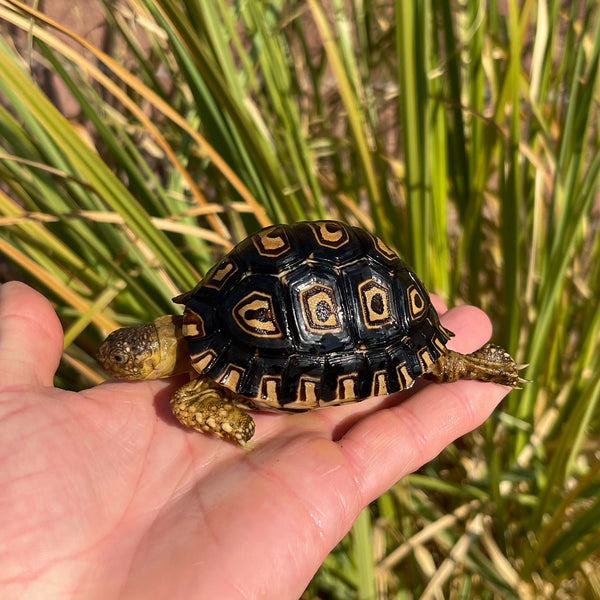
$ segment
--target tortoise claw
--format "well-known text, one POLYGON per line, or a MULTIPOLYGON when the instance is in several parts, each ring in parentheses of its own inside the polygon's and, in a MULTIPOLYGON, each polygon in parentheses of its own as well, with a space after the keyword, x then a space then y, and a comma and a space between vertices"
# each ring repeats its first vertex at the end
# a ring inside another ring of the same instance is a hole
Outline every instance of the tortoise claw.
MULTIPOLYGON (((532 380, 526 379, 524 378, 519 376, 517 380, 518 383, 532 383, 532 380)), ((529 367, 529 363, 525 363, 527 364, 518 364, 517 367, 517 371, 520 371, 529 367)), ((518 387, 514 389, 523 389, 520 387, 518 387)))

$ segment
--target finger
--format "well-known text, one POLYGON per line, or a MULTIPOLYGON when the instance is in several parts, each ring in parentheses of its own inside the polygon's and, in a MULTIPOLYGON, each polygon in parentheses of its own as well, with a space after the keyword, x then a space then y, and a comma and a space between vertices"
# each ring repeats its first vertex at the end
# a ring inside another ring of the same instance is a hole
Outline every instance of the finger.
POLYGON ((3 284, 0 288, 0 382, 3 387, 14 385, 29 384, 50 386, 59 363, 62 350, 62 327, 54 310, 46 298, 25 284, 15 281, 3 284))
MULTIPOLYGON (((482 424, 510 389, 499 385, 474 381, 461 381, 449 384, 430 384, 399 404, 376 411, 357 422, 344 434, 339 444, 354 469, 365 503, 384 492, 403 476, 417 469, 436 456, 451 442, 482 424)), ((444 325, 457 333, 449 345, 462 352, 473 351, 487 341, 491 332, 491 325, 485 313, 474 308, 465 306, 452 309, 442 317, 444 325)))
POLYGON ((455 337, 451 338, 447 345, 451 349, 464 353, 472 352, 480 347, 489 340, 492 333, 492 323, 484 311, 472 306, 465 305, 455 307, 442 314, 441 321, 443 325, 455 334, 455 337))
POLYGON ((447 312, 448 308, 444 302, 440 297, 435 294, 430 294, 430 298, 436 310, 440 316, 447 312))
POLYGON ((425 387, 416 394, 397 406, 378 411, 354 425, 338 443, 352 466, 358 482, 363 500, 366 503, 377 497, 404 476, 414 471, 435 457, 451 442, 481 425, 489 416, 498 403, 510 390, 506 387, 495 384, 472 381, 461 381, 449 384, 433 384, 425 387))

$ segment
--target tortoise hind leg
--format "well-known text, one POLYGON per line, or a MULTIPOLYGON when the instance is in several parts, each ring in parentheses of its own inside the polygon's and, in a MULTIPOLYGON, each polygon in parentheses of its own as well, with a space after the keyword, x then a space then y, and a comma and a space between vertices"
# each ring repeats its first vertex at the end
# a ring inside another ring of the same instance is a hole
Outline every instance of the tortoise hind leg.
POLYGON ((517 388, 519 384, 529 382, 519 376, 519 370, 526 365, 519 365, 502 347, 489 343, 473 353, 464 355, 448 349, 435 363, 430 373, 436 379, 441 382, 450 382, 462 379, 470 379, 492 382, 517 388))
POLYGON ((199 377, 187 383, 177 390, 171 399, 171 408, 173 413, 180 422, 186 426, 201 431, 208 432, 236 443, 243 446, 253 436, 255 429, 253 418, 235 403, 236 396, 228 389, 205 377, 199 377))

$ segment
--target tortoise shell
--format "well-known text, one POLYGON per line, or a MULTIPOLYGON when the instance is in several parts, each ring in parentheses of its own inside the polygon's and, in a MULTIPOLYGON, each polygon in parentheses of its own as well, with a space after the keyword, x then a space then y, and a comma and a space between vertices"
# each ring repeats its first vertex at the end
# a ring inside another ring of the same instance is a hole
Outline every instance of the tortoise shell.
POLYGON ((409 388, 418 377, 428 372, 437 358, 445 352, 445 345, 452 333, 443 327, 421 281, 395 253, 376 237, 359 228, 334 221, 317 221, 267 227, 241 242, 211 269, 195 289, 174 300, 185 304, 183 331, 194 368, 245 398, 250 406, 289 410, 301 410, 344 403, 409 388))

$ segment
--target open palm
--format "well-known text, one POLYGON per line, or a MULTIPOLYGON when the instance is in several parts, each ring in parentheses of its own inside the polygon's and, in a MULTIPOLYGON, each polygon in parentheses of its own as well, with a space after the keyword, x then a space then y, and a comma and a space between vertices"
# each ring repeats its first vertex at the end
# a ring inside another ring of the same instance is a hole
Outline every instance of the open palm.
MULTIPOLYGON (((250 450, 183 428, 168 411, 169 396, 182 381, 109 382, 77 394, 52 387, 62 348, 62 327, 47 300, 27 286, 12 282, 0 287, 0 565, 0 587, 9 597, 162 598, 298 598, 325 556, 348 530, 361 509, 401 478, 438 454, 448 443, 482 423, 509 388, 470 381, 415 386, 416 390, 345 406, 299 414, 255 413, 256 431, 250 450)), ((465 306, 448 311, 438 302, 443 324, 458 334, 449 345, 460 351, 473 351, 488 339, 491 332, 489 321, 480 310, 465 306)))

